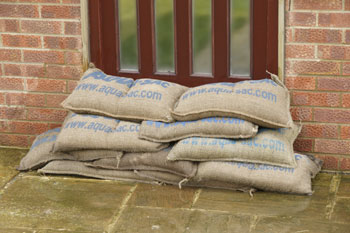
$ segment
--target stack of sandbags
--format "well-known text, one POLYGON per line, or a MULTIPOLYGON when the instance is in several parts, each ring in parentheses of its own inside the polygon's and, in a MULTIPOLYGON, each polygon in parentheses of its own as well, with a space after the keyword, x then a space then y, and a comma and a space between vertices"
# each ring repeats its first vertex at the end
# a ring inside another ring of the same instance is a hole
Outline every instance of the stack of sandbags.
POLYGON ((62 104, 68 110, 72 111, 66 118, 61 129, 54 129, 54 134, 50 131, 38 136, 27 156, 22 160, 19 169, 24 170, 39 169, 39 172, 54 174, 70 174, 109 179, 132 180, 147 182, 155 182, 178 183, 186 181, 195 175, 197 167, 196 163, 185 161, 168 161, 167 156, 170 150, 169 143, 154 142, 138 138, 141 120, 147 119, 151 120, 174 121, 171 115, 171 111, 179 96, 189 88, 177 84, 158 80, 144 79, 135 81, 128 78, 109 76, 97 69, 89 69, 83 76, 74 91, 62 104), (98 168, 94 168, 94 163, 99 159, 98 168))
POLYGON ((312 157, 294 153, 293 142, 301 130, 301 126, 293 123, 289 109, 289 92, 274 74, 271 79, 233 83, 215 83, 192 88, 188 88, 174 83, 151 79, 142 79, 135 81, 128 78, 110 76, 97 69, 89 69, 83 76, 74 91, 62 104, 68 110, 73 111, 66 118, 61 129, 52 130, 38 136, 27 156, 21 161, 20 170, 39 169, 40 173, 57 174, 69 174, 108 179, 129 180, 152 183, 164 183, 204 187, 222 188, 246 191, 251 191, 255 189, 304 194, 311 194, 311 179, 320 171, 321 161, 312 157))

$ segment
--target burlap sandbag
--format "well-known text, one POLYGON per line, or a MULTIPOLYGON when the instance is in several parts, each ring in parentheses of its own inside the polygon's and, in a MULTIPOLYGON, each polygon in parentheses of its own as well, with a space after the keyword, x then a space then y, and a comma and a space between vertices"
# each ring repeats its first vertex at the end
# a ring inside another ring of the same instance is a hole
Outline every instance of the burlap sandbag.
POLYGON ((107 75, 100 70, 95 68, 89 68, 83 75, 78 84, 74 90, 66 99, 62 104, 63 107, 72 111, 76 112, 93 114, 111 116, 116 116, 118 109, 119 104, 119 100, 127 93, 129 89, 133 84, 133 79, 129 78, 120 77, 107 75))
POLYGON ((117 117, 123 119, 129 119, 150 120, 157 121, 170 122, 174 121, 171 115, 171 110, 173 109, 174 105, 178 99, 188 88, 175 83, 152 79, 140 79, 135 81, 133 85, 128 92, 123 98, 118 101, 118 112, 117 117))
POLYGON ((175 120, 182 121, 196 120, 203 118, 216 116, 233 117, 247 120, 263 127, 276 128, 283 128, 291 126, 292 120, 289 109, 290 105, 290 99, 288 90, 278 78, 278 77, 272 74, 272 80, 268 79, 259 80, 245 81, 234 83, 218 83, 203 85, 190 89, 181 96, 172 113, 175 120))
POLYGON ((147 179, 148 179, 159 182, 162 184, 169 184, 176 185, 181 189, 184 184, 188 182, 188 178, 185 178, 182 176, 177 175, 172 173, 159 171, 145 171, 147 170, 141 171, 135 170, 135 173, 141 177, 147 179))
POLYGON ((150 153, 125 153, 119 161, 117 158, 112 158, 100 159, 87 164, 86 165, 91 167, 108 169, 129 170, 140 170, 159 171, 172 173, 180 176, 189 178, 194 176, 196 172, 197 168, 197 164, 189 161, 171 161, 167 160, 167 156, 170 150, 171 149, 167 148, 161 151, 150 153))
POLYGON ((294 124, 292 128, 276 129, 260 128, 258 133, 254 138, 244 139, 229 139, 207 138, 194 137, 183 139, 176 144, 170 152, 168 156, 168 160, 211 161, 234 161, 260 163, 290 167, 295 167, 296 163, 293 154, 293 142, 301 130, 301 126, 294 124))
POLYGON ((128 181, 134 181, 146 183, 150 183, 159 184, 151 179, 146 177, 142 177, 138 175, 133 171, 120 171, 116 170, 98 169, 85 166, 83 162, 75 161, 64 161, 56 160, 58 161, 53 161, 49 163, 43 168, 38 170, 38 173, 47 174, 71 175, 75 175, 94 178, 103 179, 113 180, 128 181))
POLYGON ((93 115, 73 114, 71 116, 62 127, 61 133, 60 133, 54 146, 54 152, 62 152, 80 150, 94 150, 98 149, 134 152, 149 152, 158 151, 168 146, 168 144, 152 142, 138 138, 138 135, 140 124, 131 122, 123 121, 107 117, 93 115))
POLYGON ((97 159, 108 158, 114 158, 119 159, 124 153, 116 151, 98 150, 89 150, 76 151, 68 153, 64 153, 60 152, 55 153, 51 152, 53 146, 60 131, 60 128, 55 128, 57 129, 50 130, 38 136, 34 142, 30 150, 27 154, 21 161, 19 166, 17 169, 21 171, 34 170, 42 167, 51 161, 56 160, 67 160, 88 161, 92 161, 97 159))
POLYGON ((168 123, 149 121, 143 121, 140 128, 139 138, 145 139, 156 142, 168 142, 175 141, 189 137, 199 137, 234 138, 249 138, 255 136, 258 131, 258 126, 244 120, 236 118, 213 117, 211 118, 206 118, 194 121, 184 121, 180 122, 168 123))
POLYGON ((290 168, 274 166, 263 164, 246 163, 236 162, 205 162, 199 163, 198 170, 192 181, 194 182, 213 181, 232 183, 233 186, 241 185, 267 191, 274 191, 287 193, 306 194, 312 194, 311 179, 313 177, 320 171, 322 165, 322 161, 316 158, 310 159, 308 155, 296 154, 294 155, 297 162, 297 168, 290 168))

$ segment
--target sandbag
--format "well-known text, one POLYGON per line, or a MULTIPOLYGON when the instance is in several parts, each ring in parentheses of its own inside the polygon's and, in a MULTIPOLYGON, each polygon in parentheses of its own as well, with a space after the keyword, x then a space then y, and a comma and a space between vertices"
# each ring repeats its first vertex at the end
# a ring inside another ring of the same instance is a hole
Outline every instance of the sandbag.
POLYGON ((84 150, 67 153, 58 152, 56 153, 51 152, 54 144, 60 131, 60 128, 55 128, 57 129, 50 130, 38 136, 33 143, 31 149, 21 161, 17 169, 21 171, 34 170, 42 167, 51 161, 56 160, 66 160, 89 161, 105 158, 114 158, 119 159, 124 154, 118 151, 96 150, 84 150))
POLYGON ((272 75, 272 80, 268 79, 245 81, 234 83, 218 83, 208 84, 192 88, 185 92, 180 98, 176 104, 172 113, 175 120, 182 121, 196 120, 202 118, 218 116, 227 117, 234 117, 247 120, 260 126, 272 128, 284 128, 291 127, 292 123, 291 115, 289 110, 290 104, 290 99, 288 90, 278 78, 277 76, 272 75))
POLYGON ((189 178, 194 176, 196 172, 197 168, 197 164, 189 161, 171 161, 167 160, 167 156, 171 148, 167 148, 161 151, 150 153, 125 153, 120 159, 114 158, 109 158, 101 159, 85 164, 91 167, 107 169, 130 170, 137 170, 141 171, 145 170, 154 171, 159 171, 171 173, 175 174, 180 176, 189 178))
POLYGON ((258 131, 258 126, 244 120, 236 118, 214 117, 191 121, 186 121, 170 123, 157 122, 153 121, 143 121, 140 128, 139 137, 140 138, 156 142, 168 142, 175 141, 189 137, 199 137, 234 138, 249 138, 255 136, 258 131))
POLYGON ((211 161, 236 161, 245 162, 260 163, 290 167, 296 167, 296 162, 293 153, 293 142, 301 130, 301 126, 294 124, 292 128, 274 129, 260 128, 258 133, 255 137, 247 139, 230 139, 208 138, 193 137, 184 139, 180 141, 173 147, 168 156, 168 160, 211 161))
POLYGON ((297 168, 290 168, 260 164, 236 162, 205 162, 199 163, 198 170, 195 177, 191 180, 194 182, 213 181, 232 183, 232 185, 241 185, 267 191, 274 191, 286 193, 305 194, 312 195, 311 178, 314 177, 320 170, 322 165, 322 161, 316 158, 309 159, 309 156, 296 153, 294 155, 297 162, 297 168))
POLYGON ((116 115, 117 118, 126 119, 132 119, 160 121, 166 122, 170 122, 174 121, 171 115, 171 110, 173 109, 174 105, 178 99, 188 88, 184 86, 175 83, 152 79, 139 79, 134 82, 128 93, 121 98, 118 103, 118 112, 116 115))
POLYGON ((117 113, 119 104, 119 100, 127 93, 129 89, 133 84, 133 79, 129 78, 120 77, 107 75, 99 69, 94 68, 90 68, 84 73, 76 87, 72 93, 63 101, 62 106, 66 109, 73 111, 73 112, 94 114, 114 117, 117 113))
POLYGON ((146 179, 150 179, 150 180, 159 182, 162 184, 170 184, 179 186, 180 190, 183 184, 184 185, 188 180, 188 179, 178 175, 172 173, 159 171, 147 171, 145 170, 141 171, 135 170, 135 173, 139 176, 146 179))
POLYGON ((117 120, 112 118, 94 115, 72 114, 70 117, 62 127, 61 133, 59 134, 53 150, 55 152, 63 152, 81 150, 111 150, 133 152, 149 152, 158 151, 168 146, 168 144, 152 142, 138 138, 138 135, 140 124, 131 122, 117 120))
POLYGON ((98 169, 84 166, 83 162, 76 161, 72 161, 56 160, 58 161, 53 161, 49 163, 44 167, 38 170, 38 173, 45 174, 73 175, 76 175, 101 179, 115 180, 126 181, 135 181, 139 182, 148 183, 159 184, 151 179, 146 177, 142 177, 138 175, 133 171, 122 171, 114 170, 98 169))

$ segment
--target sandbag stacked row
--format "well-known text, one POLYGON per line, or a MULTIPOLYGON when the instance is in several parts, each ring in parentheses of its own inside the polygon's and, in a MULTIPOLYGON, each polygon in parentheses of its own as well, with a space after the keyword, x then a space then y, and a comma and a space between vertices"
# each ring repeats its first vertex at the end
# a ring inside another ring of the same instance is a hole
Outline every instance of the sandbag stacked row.
POLYGON ((142 182, 158 182, 183 185, 212 187, 248 191, 258 189, 285 192, 311 194, 311 179, 320 171, 320 161, 311 157, 294 153, 292 145, 300 130, 300 126, 293 123, 289 110, 289 93, 283 84, 274 76, 270 79, 232 83, 218 83, 189 88, 174 83, 150 79, 133 80, 128 78, 109 76, 97 69, 89 69, 84 75, 73 92, 63 103, 64 108, 74 112, 68 115, 61 129, 57 129, 38 136, 27 156, 21 162, 20 170, 42 168, 38 171, 44 173, 81 175, 107 179, 134 180, 142 182))

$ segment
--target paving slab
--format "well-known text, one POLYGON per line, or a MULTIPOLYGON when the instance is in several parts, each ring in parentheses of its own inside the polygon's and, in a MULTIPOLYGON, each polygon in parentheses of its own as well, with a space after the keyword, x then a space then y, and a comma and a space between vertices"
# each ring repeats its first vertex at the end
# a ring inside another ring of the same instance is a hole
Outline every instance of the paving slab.
POLYGON ((343 197, 349 197, 350 193, 350 175, 342 175, 341 180, 337 194, 338 196, 343 197))
POLYGON ((297 217, 292 217, 268 217, 262 218, 258 220, 256 225, 251 233, 292 233, 290 232, 297 233, 344 233, 349 232, 349 225, 342 224, 338 224, 328 221, 312 221, 297 217))
POLYGON ((129 200, 128 205, 139 206, 157 207, 170 208, 190 208, 192 204, 196 189, 187 187, 180 189, 176 186, 169 185, 163 186, 152 185, 144 184, 139 184, 131 197, 130 202, 129 200))
MULTIPOLYGON (((348 198, 337 198, 336 203, 334 207, 334 209, 331 214, 331 220, 338 223, 344 223, 349 224, 350 222, 350 197, 346 197, 348 198)), ((350 231, 350 226, 349 228, 349 233, 350 231)), ((348 195, 350 195, 349 193, 348 195)), ((350 190, 349 191, 350 193, 350 190)))
POLYGON ((0 228, 25 228, 43 230, 56 229, 78 232, 102 232, 107 225, 110 224, 113 217, 118 211, 123 200, 134 184, 122 183, 111 181, 103 181, 88 179, 53 177, 17 176, 16 180, 5 188, 0 194, 0 228))
POLYGON ((128 207, 122 215, 112 232, 136 232, 140 233, 145 232, 189 232, 194 233, 211 232, 215 233, 234 232, 240 233, 249 232, 251 217, 247 216, 236 216, 228 213, 193 210, 179 209, 148 208, 141 207, 128 207))
POLYGON ((19 164, 20 160, 24 157, 28 150, 10 149, 5 148, 1 148, 0 151, 0 188, 2 187, 10 180, 16 175, 19 173, 16 169, 16 168, 19 164))

